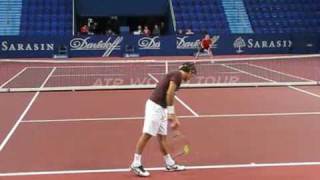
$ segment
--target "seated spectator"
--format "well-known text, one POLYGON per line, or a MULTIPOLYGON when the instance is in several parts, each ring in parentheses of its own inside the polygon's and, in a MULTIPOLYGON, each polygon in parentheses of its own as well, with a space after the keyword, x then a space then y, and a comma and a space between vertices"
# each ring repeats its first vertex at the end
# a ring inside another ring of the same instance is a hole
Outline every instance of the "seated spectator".
POLYGON ((98 24, 97 22, 94 22, 92 18, 89 18, 88 21, 88 34, 90 35, 94 35, 96 32, 98 24))
POLYGON ((149 30, 148 26, 144 26, 143 35, 146 36, 150 36, 151 35, 151 31, 149 30))
POLYGON ((158 25, 154 25, 154 27, 152 33, 153 36, 159 36, 160 34, 160 30, 158 25))
POLYGON ((194 35, 194 32, 189 28, 188 28, 185 33, 187 35, 194 35))
POLYGON ((141 25, 138 25, 137 30, 132 33, 135 35, 142 35, 143 34, 142 27, 141 25))
POLYGON ((182 29, 178 29, 177 34, 178 35, 184 35, 183 30, 182 29))
POLYGON ((196 54, 196 60, 200 54, 201 53, 207 53, 210 57, 214 56, 212 54, 212 43, 213 43, 211 39, 209 34, 205 34, 204 38, 200 41, 198 50, 196 54))
POLYGON ((109 26, 115 34, 119 34, 119 30, 118 32, 119 28, 119 23, 118 16, 111 16, 110 19, 110 26, 109 26))
POLYGON ((115 35, 115 33, 111 30, 113 29, 110 29, 106 30, 106 35, 109 36, 115 35))
POLYGON ((163 33, 165 32, 165 27, 166 29, 165 25, 164 21, 163 23, 162 21, 160 24, 160 32, 163 33))
POLYGON ((81 25, 80 32, 80 33, 85 35, 88 34, 89 30, 88 26, 86 24, 82 26, 81 25))

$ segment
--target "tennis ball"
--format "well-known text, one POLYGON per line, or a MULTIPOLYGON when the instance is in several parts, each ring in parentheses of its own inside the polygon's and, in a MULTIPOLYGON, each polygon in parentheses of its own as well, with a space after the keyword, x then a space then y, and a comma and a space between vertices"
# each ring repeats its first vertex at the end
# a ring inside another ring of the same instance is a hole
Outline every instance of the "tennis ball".
POLYGON ((185 144, 184 149, 185 154, 188 154, 190 151, 189 147, 190 146, 186 145, 185 144))

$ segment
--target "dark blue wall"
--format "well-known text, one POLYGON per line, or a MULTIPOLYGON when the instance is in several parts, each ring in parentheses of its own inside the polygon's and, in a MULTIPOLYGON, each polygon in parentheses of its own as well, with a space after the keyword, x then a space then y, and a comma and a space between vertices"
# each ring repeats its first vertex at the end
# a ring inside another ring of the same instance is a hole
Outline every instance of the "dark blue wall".
MULTIPOLYGON (((48 37, 44 36, 32 37, 0 37, 0 58, 51 57, 56 53, 58 48, 62 45, 67 46, 70 57, 81 57, 122 56, 125 52, 126 46, 130 44, 140 56, 189 55, 193 55, 197 50, 198 42, 201 37, 200 35, 188 36, 178 36, 172 35, 157 37, 148 37, 128 35, 126 36, 94 36, 72 37, 48 37)), ((319 34, 308 34, 306 35, 296 34, 260 35, 237 34, 233 35, 217 35, 213 36, 214 43, 213 47, 214 54, 281 54, 304 53, 319 53, 320 47, 320 38, 319 34)))
POLYGON ((78 15, 83 16, 159 16, 164 15, 169 8, 168 0, 76 0, 75 2, 78 15))

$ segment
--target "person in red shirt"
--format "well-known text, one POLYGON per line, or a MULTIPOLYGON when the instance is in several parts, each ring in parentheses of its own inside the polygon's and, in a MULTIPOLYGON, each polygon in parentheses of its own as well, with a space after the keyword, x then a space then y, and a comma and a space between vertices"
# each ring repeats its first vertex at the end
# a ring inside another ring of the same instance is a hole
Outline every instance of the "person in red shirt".
POLYGON ((151 35, 151 31, 149 30, 148 26, 144 26, 143 35, 146 36, 150 36, 151 35))
POLYGON ((200 41, 198 51, 196 54, 196 60, 200 54, 200 53, 204 53, 205 52, 211 57, 213 56, 212 52, 211 48, 212 50, 212 39, 211 39, 209 34, 206 34, 204 38, 200 41))
POLYGON ((88 26, 86 24, 84 25, 80 28, 80 33, 83 34, 88 34, 89 30, 88 26))

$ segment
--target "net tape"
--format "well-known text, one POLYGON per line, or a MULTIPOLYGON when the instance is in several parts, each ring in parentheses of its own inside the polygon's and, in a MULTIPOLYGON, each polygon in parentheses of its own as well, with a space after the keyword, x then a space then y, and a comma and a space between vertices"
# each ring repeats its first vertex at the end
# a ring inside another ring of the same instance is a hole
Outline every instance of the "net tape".
POLYGON ((198 73, 191 81, 181 85, 186 88, 203 87, 234 87, 283 86, 310 85, 317 85, 320 80, 320 54, 313 55, 278 56, 272 57, 256 57, 191 60, 123 60, 104 61, 68 60, 0 60, 0 92, 48 91, 85 90, 126 89, 147 89, 154 88, 158 80, 165 74, 171 71, 177 70, 180 65, 185 62, 195 62, 198 73))

